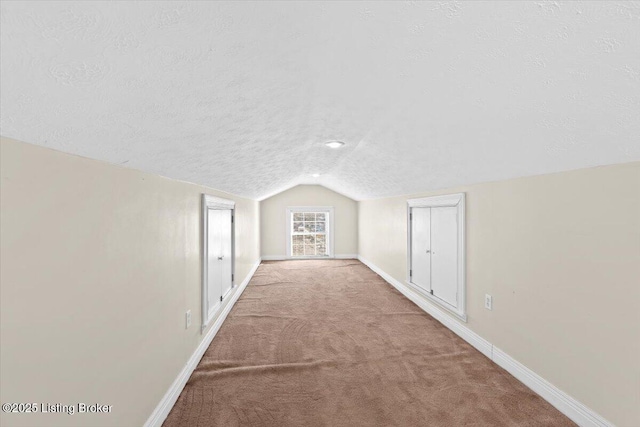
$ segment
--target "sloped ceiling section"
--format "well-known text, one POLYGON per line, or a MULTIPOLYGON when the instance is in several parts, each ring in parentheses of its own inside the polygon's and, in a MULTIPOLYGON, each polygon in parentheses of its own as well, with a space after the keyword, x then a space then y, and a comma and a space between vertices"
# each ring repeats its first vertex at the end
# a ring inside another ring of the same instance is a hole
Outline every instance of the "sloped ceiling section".
POLYGON ((65 2, 1 2, 1 132, 5 136, 258 199, 300 183, 319 183, 358 200, 640 159, 640 2, 597 2, 325 2, 65 2), (329 139, 342 139, 347 145, 338 151, 322 145, 329 139))

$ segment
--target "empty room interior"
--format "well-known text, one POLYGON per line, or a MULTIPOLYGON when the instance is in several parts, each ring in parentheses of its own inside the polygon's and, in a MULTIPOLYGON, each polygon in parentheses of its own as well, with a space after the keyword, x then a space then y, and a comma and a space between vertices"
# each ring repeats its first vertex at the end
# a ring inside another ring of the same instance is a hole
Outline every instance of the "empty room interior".
POLYGON ((527 426, 640 427, 640 1, 316 1, 1 1, 0 6, 0 398, 2 427, 417 426, 527 426))

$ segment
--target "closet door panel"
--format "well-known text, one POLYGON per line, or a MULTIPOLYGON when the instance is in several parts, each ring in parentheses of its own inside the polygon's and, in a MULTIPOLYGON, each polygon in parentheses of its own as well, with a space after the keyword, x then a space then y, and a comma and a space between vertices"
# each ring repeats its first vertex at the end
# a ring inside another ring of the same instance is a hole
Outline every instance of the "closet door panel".
POLYGON ((221 221, 220 225, 221 241, 221 254, 222 258, 219 262, 221 273, 221 295, 224 298, 232 288, 232 219, 231 210, 221 210, 221 221))
POLYGON ((430 224, 431 208, 412 208, 411 233, 411 252, 412 256, 411 263, 412 274, 411 278, 411 282, 428 292, 431 290, 431 254, 430 256, 431 245, 430 224))
POLYGON ((208 305, 210 314, 218 308, 222 293, 222 281, 219 257, 220 257, 222 250, 220 225, 222 219, 220 210, 212 209, 208 209, 208 234, 207 239, 208 251, 208 266, 207 270, 208 278, 207 282, 208 286, 208 305))
POLYGON ((457 266, 458 240, 457 232, 458 228, 457 223, 457 207, 435 207, 431 209, 431 287, 433 295, 441 299, 452 306, 457 307, 457 298, 458 270, 457 266))

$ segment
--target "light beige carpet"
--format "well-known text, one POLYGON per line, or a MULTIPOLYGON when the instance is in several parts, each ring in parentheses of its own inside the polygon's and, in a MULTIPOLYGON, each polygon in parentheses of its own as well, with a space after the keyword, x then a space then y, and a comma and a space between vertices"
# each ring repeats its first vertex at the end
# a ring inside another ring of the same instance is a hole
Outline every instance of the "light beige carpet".
POLYGON ((360 262, 353 260, 263 262, 233 309, 188 382, 164 425, 168 427, 229 426, 565 426, 573 423, 521 383, 416 306, 360 262))

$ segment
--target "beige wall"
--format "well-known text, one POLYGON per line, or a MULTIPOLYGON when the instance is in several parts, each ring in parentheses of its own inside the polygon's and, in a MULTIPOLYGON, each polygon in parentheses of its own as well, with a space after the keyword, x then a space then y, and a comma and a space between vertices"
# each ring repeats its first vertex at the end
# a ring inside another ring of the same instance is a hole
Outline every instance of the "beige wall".
POLYGON ((457 188, 430 193, 359 202, 359 254, 401 282, 406 280, 407 239, 406 202, 408 198, 460 192, 467 193, 467 287, 468 327, 555 385, 617 425, 640 426, 640 163, 631 163, 457 188), (493 295, 493 311, 484 310, 483 299, 485 293, 493 295))
POLYGON ((260 202, 261 242, 261 253, 263 257, 286 257, 287 240, 286 235, 286 208, 292 206, 334 206, 334 223, 335 255, 357 255, 358 234, 357 202, 351 199, 319 185, 299 185, 260 202))
POLYGON ((259 257, 258 225, 262 222, 262 254, 285 256, 285 207, 295 205, 328 205, 336 207, 336 254, 359 254, 402 282, 406 275, 406 198, 465 191, 467 195, 467 301, 469 320, 467 326, 566 392, 621 427, 640 424, 640 163, 617 165, 356 203, 321 186, 299 186, 259 203, 201 187, 9 140, 1 139, 0 346, 0 398, 1 402, 102 403, 115 407, 110 415, 0 415, 2 426, 25 425, 142 425, 200 342, 200 194, 204 192, 237 201, 237 277, 242 280, 259 257), (483 309, 483 294, 493 294, 493 312, 483 309), (184 312, 190 308, 194 320, 190 329, 184 330, 184 312))
POLYGON ((200 258, 201 192, 236 200, 237 284, 242 281, 259 258, 259 202, 236 197, 210 189, 6 139, 1 140, 1 379, 0 398, 2 402, 99 403, 113 405, 113 413, 104 415, 28 414, 23 415, 1 414, 2 426, 117 426, 140 426, 145 422, 185 364, 201 340, 200 325, 201 262, 200 258), (192 311, 192 326, 185 330, 185 311, 192 311))

